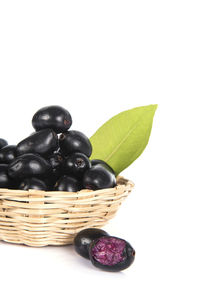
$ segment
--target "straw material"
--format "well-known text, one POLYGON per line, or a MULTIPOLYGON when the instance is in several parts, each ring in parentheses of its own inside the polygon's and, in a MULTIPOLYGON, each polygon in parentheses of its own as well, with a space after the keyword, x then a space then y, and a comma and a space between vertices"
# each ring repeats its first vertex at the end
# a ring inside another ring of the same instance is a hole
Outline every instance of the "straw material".
POLYGON ((26 191, 22 190, 0 189, 0 240, 13 243, 24 244, 31 246, 40 247, 48 245, 59 245, 72 244, 75 236, 80 230, 90 227, 94 227, 99 228, 106 224, 116 213, 123 200, 128 196, 134 186, 132 182, 127 180, 122 177, 117 177, 117 186, 114 188, 104 189, 95 191, 87 190, 82 190, 78 192, 45 191, 33 190, 26 191))

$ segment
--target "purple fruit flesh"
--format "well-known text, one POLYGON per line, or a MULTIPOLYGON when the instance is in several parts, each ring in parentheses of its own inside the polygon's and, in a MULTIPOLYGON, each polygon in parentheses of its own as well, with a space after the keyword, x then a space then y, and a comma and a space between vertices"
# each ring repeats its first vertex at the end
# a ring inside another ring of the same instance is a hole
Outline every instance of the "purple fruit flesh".
POLYGON ((89 251, 90 259, 94 266, 95 266, 103 270, 115 272, 123 270, 127 268, 133 263, 135 255, 135 251, 130 244, 126 241, 122 239, 116 237, 110 236, 105 236, 99 238, 95 240, 91 243, 89 251))
POLYGON ((124 260, 125 258, 125 256, 123 256, 123 253, 125 246, 126 245, 124 240, 122 240, 114 238, 100 238, 96 244, 92 249, 92 254, 95 260, 99 262, 104 265, 108 265, 111 266, 116 264, 124 260))

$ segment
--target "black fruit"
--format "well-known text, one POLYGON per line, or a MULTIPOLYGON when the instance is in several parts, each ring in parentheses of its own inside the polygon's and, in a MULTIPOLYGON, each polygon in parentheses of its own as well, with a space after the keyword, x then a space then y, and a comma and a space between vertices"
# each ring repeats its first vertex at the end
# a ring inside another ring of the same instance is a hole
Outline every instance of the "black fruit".
POLYGON ((100 165, 95 165, 97 166, 93 166, 88 170, 86 171, 83 177, 83 185, 86 189, 99 190, 97 189, 111 188, 115 186, 116 184, 116 179, 114 175, 104 167, 100 165))
POLYGON ((44 178, 43 179, 43 180, 47 186, 48 188, 48 190, 54 190, 55 185, 60 178, 62 174, 60 175, 59 176, 52 172, 52 173, 44 178))
POLYGON ((106 237, 101 237, 95 240, 90 244, 89 251, 89 256, 91 261, 93 265, 103 270, 108 271, 115 272, 123 270, 127 268, 133 263, 135 256, 135 251, 130 244, 126 241, 122 239, 116 237, 108 236, 104 236, 106 237))
POLYGON ((93 159, 95 160, 91 160, 91 164, 92 166, 99 165, 99 164, 106 168, 108 170, 115 175, 115 173, 113 169, 109 166, 110 165, 105 162, 105 161, 97 159, 93 159))
POLYGON ((91 243, 93 241, 98 238, 105 236, 108 236, 107 232, 104 231, 104 230, 93 228, 89 228, 81 231, 77 234, 74 240, 74 244, 76 252, 80 255, 84 257, 89 259, 89 246, 91 243))
POLYGON ((61 176, 62 169, 64 160, 61 154, 59 153, 54 153, 48 157, 48 160, 51 165, 51 166, 53 170, 53 174, 61 176))
POLYGON ((52 174, 45 178, 45 180, 44 180, 47 185, 50 191, 51 190, 55 187, 54 186, 58 180, 63 174, 63 162, 64 160, 61 154, 54 152, 50 157, 49 155, 48 160, 52 168, 52 174))
POLYGON ((80 190, 81 190, 81 185, 79 181, 75 178, 70 176, 65 175, 61 177, 57 182, 54 189, 57 191, 61 191, 76 192, 80 190))
POLYGON ((9 165, 8 170, 8 174, 11 178, 19 180, 30 177, 42 177, 50 175, 52 171, 51 165, 43 158, 37 154, 25 154, 23 155, 18 157, 9 165))
POLYGON ((66 132, 70 127, 72 123, 72 119, 70 113, 65 109, 59 106, 53 105, 54 106, 49 106, 39 109, 34 115, 32 119, 32 124, 34 128, 38 131, 42 129, 50 128, 54 130, 57 133, 66 132))
POLYGON ((66 156, 72 153, 76 152, 80 152, 84 154, 89 158, 92 152, 92 146, 89 139, 88 140, 87 136, 82 133, 78 131, 72 130, 69 131, 60 135, 59 142, 61 150, 61 151, 65 157, 66 156))
POLYGON ((0 138, 0 149, 9 144, 8 143, 5 139, 0 138))
POLYGON ((16 157, 16 146, 14 145, 7 145, 3 147, 0 151, 0 163, 3 163, 8 164, 12 162, 16 157))
POLYGON ((38 190, 45 190, 43 191, 47 190, 47 186, 46 185, 42 180, 35 178, 26 178, 28 179, 24 179, 20 184, 18 189, 23 190, 35 189, 38 190))
POLYGON ((58 148, 58 138, 56 133, 51 129, 45 129, 38 132, 36 132, 30 136, 21 141, 17 146, 17 153, 18 155, 22 155, 28 153, 37 153, 44 156, 48 155, 52 153, 58 148))
POLYGON ((88 158, 85 154, 81 153, 74 153, 65 158, 63 166, 63 170, 65 174, 69 174, 78 178, 81 178, 86 170, 88 170, 91 166, 91 164, 88 158))
POLYGON ((0 188, 11 188, 13 184, 13 183, 11 179, 10 177, 9 179, 8 172, 8 165, 4 164, 0 164, 0 188))

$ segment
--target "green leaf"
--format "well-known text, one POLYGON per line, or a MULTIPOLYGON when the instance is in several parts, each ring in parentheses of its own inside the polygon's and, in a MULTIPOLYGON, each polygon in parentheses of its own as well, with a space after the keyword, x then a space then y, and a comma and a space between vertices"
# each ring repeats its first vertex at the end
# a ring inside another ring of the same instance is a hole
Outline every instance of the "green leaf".
POLYGON ((150 105, 132 109, 119 113, 102 125, 90 139, 93 147, 93 151, 91 159, 100 159, 106 161, 114 170, 117 175, 126 168, 141 155, 147 144, 150 136, 152 125, 153 119, 157 106, 158 105, 150 105))

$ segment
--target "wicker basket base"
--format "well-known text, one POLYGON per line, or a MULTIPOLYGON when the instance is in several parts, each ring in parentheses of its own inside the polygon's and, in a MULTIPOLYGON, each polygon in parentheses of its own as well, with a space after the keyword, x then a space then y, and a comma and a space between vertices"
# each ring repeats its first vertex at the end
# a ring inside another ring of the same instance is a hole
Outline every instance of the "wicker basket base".
POLYGON ((12 243, 25 244, 29 246, 40 247, 50 245, 61 245, 72 244, 75 236, 79 231, 85 228, 92 227, 99 228, 105 225, 116 213, 123 200, 128 196, 134 186, 132 182, 118 176, 117 182, 117 186, 113 188, 94 191, 88 190, 82 190, 78 192, 57 192, 53 191, 47 192, 35 190, 24 191, 22 190, 0 189, 0 240, 12 243))

